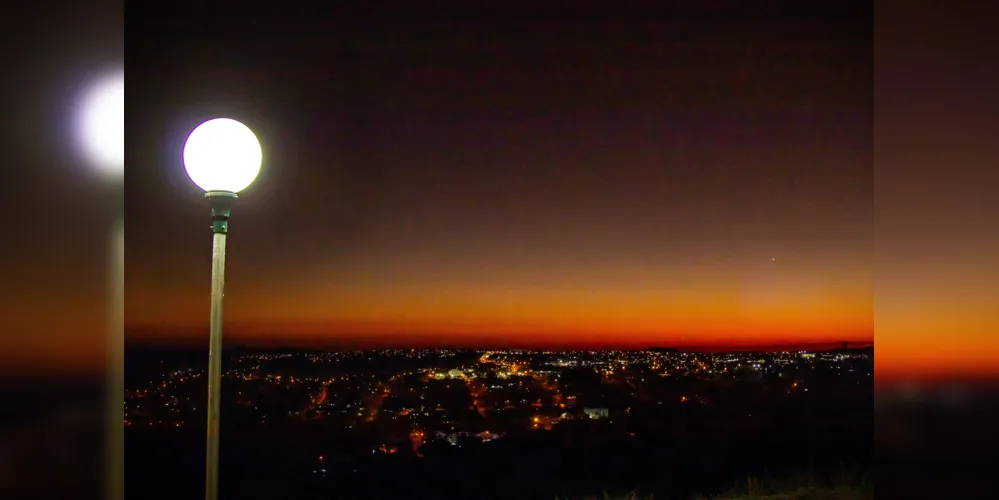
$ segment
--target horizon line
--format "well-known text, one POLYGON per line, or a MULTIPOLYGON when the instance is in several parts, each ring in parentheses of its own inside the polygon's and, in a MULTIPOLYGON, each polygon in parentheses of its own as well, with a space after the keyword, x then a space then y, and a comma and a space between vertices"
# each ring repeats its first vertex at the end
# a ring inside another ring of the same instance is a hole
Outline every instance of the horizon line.
MULTIPOLYGON (((324 345, 311 344, 307 345, 270 345, 262 343, 233 342, 226 346, 225 350, 239 349, 254 350, 359 350, 363 351, 419 349, 440 350, 448 349, 461 350, 516 350, 539 351, 638 351, 654 349, 674 349, 680 351, 694 352, 698 351, 729 352, 747 351, 772 352, 791 350, 827 350, 841 348, 845 342, 847 348, 854 349, 871 348, 876 343, 872 340, 842 340, 838 341, 747 344, 712 343, 702 344, 691 344, 625 345, 491 345, 486 344, 464 345, 441 343, 426 344, 416 343, 404 345, 355 345, 331 342, 324 345)), ((200 350, 204 347, 187 339, 126 339, 126 348, 151 348, 200 350)))

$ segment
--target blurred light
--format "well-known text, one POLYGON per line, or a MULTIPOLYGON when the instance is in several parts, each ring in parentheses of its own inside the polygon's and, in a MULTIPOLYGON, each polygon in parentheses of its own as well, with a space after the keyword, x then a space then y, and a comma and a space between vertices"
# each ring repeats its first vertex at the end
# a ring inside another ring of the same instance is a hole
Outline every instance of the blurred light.
POLYGON ((123 177, 124 156, 124 70, 118 70, 96 81, 86 92, 78 112, 78 136, 88 161, 98 170, 110 177, 119 178, 123 177))
POLYGON ((226 118, 217 118, 203 123, 192 131, 185 145, 183 155, 186 170, 193 182, 206 191, 226 191, 235 193, 241 191, 251 184, 259 172, 262 156, 260 145, 256 137, 250 129, 238 121, 226 118))

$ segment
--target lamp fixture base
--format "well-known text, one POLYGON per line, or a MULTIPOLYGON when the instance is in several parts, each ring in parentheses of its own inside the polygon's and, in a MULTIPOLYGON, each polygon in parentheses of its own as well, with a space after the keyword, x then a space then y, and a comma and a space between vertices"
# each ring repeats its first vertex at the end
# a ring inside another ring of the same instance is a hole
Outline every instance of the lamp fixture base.
POLYGON ((230 216, 231 201, 237 198, 236 193, 227 191, 209 191, 204 194, 209 200, 211 206, 212 216, 212 231, 216 234, 227 234, 228 220, 230 216))

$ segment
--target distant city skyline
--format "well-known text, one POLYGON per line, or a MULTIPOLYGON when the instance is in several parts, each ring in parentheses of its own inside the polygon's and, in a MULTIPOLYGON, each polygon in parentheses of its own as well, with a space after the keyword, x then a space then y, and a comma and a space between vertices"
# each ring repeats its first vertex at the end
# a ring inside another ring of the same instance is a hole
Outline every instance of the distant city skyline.
MULTIPOLYGON (((873 352, 866 350, 817 352, 741 353, 690 353, 668 349, 580 351, 417 349, 228 351, 225 358, 222 420, 231 443, 254 443, 246 449, 230 445, 225 459, 232 469, 224 484, 244 487, 249 481, 267 479, 279 485, 285 497, 304 483, 315 498, 346 497, 358 486, 371 499, 371 485, 390 477, 399 490, 390 492, 380 485, 375 498, 431 497, 468 498, 469 487, 499 476, 502 483, 522 482, 509 496, 488 495, 492 498, 589 498, 559 494, 568 482, 560 477, 551 494, 539 491, 547 479, 567 471, 566 478, 598 475, 594 491, 610 491, 608 479, 619 477, 633 490, 641 481, 625 472, 671 453, 676 457, 667 470, 699 469, 709 464, 722 487, 730 487, 731 479, 754 466, 777 470, 783 462, 798 468, 815 447, 838 460, 815 461, 809 468, 811 478, 872 455, 873 439, 869 431, 874 410, 873 352), (526 463, 522 473, 503 475, 513 462, 526 463), (426 481, 427 472, 442 470, 441 480, 426 481), (759 453, 763 436, 774 454, 759 453), (265 443, 281 443, 283 451, 272 453, 265 443), (336 492, 313 493, 325 485, 332 486, 336 492), (425 479, 409 483, 407 472, 425 479), (716 473, 738 463, 733 472, 716 473), (606 465, 584 468, 605 459, 606 465)), ((207 357, 197 351, 159 351, 131 352, 134 363, 125 389, 124 430, 130 442, 151 443, 136 448, 133 458, 149 452, 161 463, 202 463, 201 449, 165 456, 152 442, 173 442, 172 450, 202 437, 207 357)), ((680 474, 662 475, 665 465, 649 471, 640 485, 649 489, 663 477, 674 487, 680 474)), ((688 498, 689 492, 660 490, 654 497, 688 498)), ((184 497, 180 481, 171 497, 184 497)))
MULTIPOLYGON (((875 346, 875 340, 861 338, 806 342, 793 341, 765 343, 750 343, 733 341, 670 343, 667 338, 658 343, 641 343, 631 339, 618 342, 588 342, 583 341, 558 343, 542 338, 534 342, 508 338, 496 335, 479 337, 472 341, 462 336, 448 338, 438 335, 415 336, 402 334, 377 336, 367 335, 336 336, 327 334, 318 334, 310 337, 273 334, 260 334, 252 337, 241 336, 226 343, 226 348, 241 349, 288 350, 351 350, 432 349, 465 349, 478 350, 501 349, 546 350, 623 350, 672 349, 707 352, 741 351, 778 351, 787 349, 822 350, 841 348, 846 344, 848 348, 866 348, 875 346)), ((127 341, 128 347, 198 349, 205 332, 189 330, 181 333, 176 330, 161 329, 153 332, 147 330, 140 334, 132 331, 127 341)))

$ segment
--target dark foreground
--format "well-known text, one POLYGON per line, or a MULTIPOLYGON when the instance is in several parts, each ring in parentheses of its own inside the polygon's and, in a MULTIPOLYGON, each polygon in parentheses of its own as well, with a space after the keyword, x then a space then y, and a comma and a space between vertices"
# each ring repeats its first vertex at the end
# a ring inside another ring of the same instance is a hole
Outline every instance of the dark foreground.
MULTIPOLYGON (((576 496, 604 492, 626 492, 636 490, 662 498, 686 498, 699 493, 723 493, 743 484, 747 476, 795 477, 810 476, 820 483, 834 483, 857 479, 870 471, 873 450, 872 417, 856 415, 837 424, 807 428, 788 421, 787 431, 754 435, 722 434, 691 426, 680 435, 616 436, 597 425, 561 426, 549 432, 517 435, 499 441, 461 446, 426 446, 421 450, 424 456, 372 454, 370 458, 350 460, 334 451, 348 446, 343 438, 319 435, 230 431, 222 443, 221 490, 225 498, 351 498, 364 499, 413 498, 550 499, 557 495, 576 496), (314 457, 324 453, 324 472, 315 472, 314 457)), ((148 433, 131 431, 126 436, 128 467, 126 490, 140 498, 197 498, 203 487, 203 434, 190 431, 148 433)))

